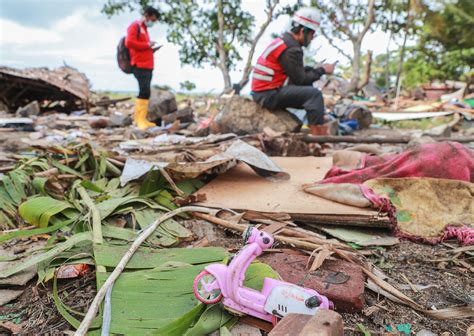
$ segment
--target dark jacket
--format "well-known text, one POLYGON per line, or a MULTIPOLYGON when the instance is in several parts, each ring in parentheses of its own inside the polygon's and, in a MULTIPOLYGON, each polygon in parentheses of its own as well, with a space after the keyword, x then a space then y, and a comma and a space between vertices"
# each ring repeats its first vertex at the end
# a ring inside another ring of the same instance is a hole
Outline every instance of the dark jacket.
POLYGON ((287 32, 281 37, 288 47, 280 56, 278 60, 290 80, 289 84, 298 85, 311 85, 315 81, 325 74, 325 70, 321 68, 304 67, 303 62, 303 51, 301 45, 293 37, 291 33, 287 32))

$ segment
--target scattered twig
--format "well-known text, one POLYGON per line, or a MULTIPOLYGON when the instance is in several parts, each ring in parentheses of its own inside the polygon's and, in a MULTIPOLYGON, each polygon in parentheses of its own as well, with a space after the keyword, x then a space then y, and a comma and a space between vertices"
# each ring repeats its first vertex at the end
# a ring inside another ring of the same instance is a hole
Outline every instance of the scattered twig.
POLYGON ((185 198, 187 195, 180 189, 179 189, 170 176, 163 167, 158 166, 158 170, 159 169, 161 173, 171 186, 176 193, 181 197, 185 198))
POLYGON ((419 293, 419 291, 410 281, 406 276, 406 275, 402 273, 401 276, 410 287, 415 293, 419 293))

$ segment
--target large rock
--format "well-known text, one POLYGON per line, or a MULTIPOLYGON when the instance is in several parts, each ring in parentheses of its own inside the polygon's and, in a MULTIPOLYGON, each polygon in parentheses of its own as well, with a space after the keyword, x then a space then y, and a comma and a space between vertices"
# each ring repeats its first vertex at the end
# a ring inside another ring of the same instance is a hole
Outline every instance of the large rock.
POLYGON ((163 116, 177 111, 177 105, 176 101, 175 96, 172 92, 164 90, 152 88, 149 102, 149 106, 147 118, 148 120, 153 122, 160 121, 163 116))
POLYGON ((215 125, 212 128, 213 132, 217 132, 226 133, 231 132, 239 135, 261 133, 266 126, 277 132, 293 132, 298 130, 301 126, 299 119, 289 112, 282 110, 271 111, 262 107, 250 99, 238 96, 234 96, 227 101, 224 107, 216 116, 214 120, 215 125))

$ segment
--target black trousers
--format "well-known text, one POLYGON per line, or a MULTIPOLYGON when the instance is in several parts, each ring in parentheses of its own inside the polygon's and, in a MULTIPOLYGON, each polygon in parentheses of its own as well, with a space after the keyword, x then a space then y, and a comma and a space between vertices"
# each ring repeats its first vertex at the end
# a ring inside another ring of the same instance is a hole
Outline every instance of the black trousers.
POLYGON ((253 99, 262 106, 271 110, 291 108, 304 109, 307 111, 308 125, 320 125, 324 124, 324 115, 325 111, 324 102, 321 91, 311 86, 303 86, 289 85, 277 89, 258 92, 252 92, 253 99))
POLYGON ((152 74, 153 70, 152 69, 148 69, 133 67, 132 72, 135 78, 137 79, 139 88, 139 93, 137 97, 138 98, 145 99, 149 99, 151 94, 151 86, 152 74))

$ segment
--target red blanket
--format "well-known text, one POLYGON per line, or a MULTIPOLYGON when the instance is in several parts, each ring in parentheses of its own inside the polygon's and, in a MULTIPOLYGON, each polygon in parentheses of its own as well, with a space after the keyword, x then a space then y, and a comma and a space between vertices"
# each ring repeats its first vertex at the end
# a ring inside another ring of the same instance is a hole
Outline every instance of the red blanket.
POLYGON ((376 156, 364 155, 361 164, 361 168, 348 171, 338 167, 334 167, 329 170, 324 179, 319 183, 353 183, 360 184, 371 179, 383 177, 397 178, 406 177, 426 177, 458 180, 470 182, 474 182, 474 150, 455 142, 443 142, 441 143, 433 143, 421 145, 415 149, 394 155, 376 156))

